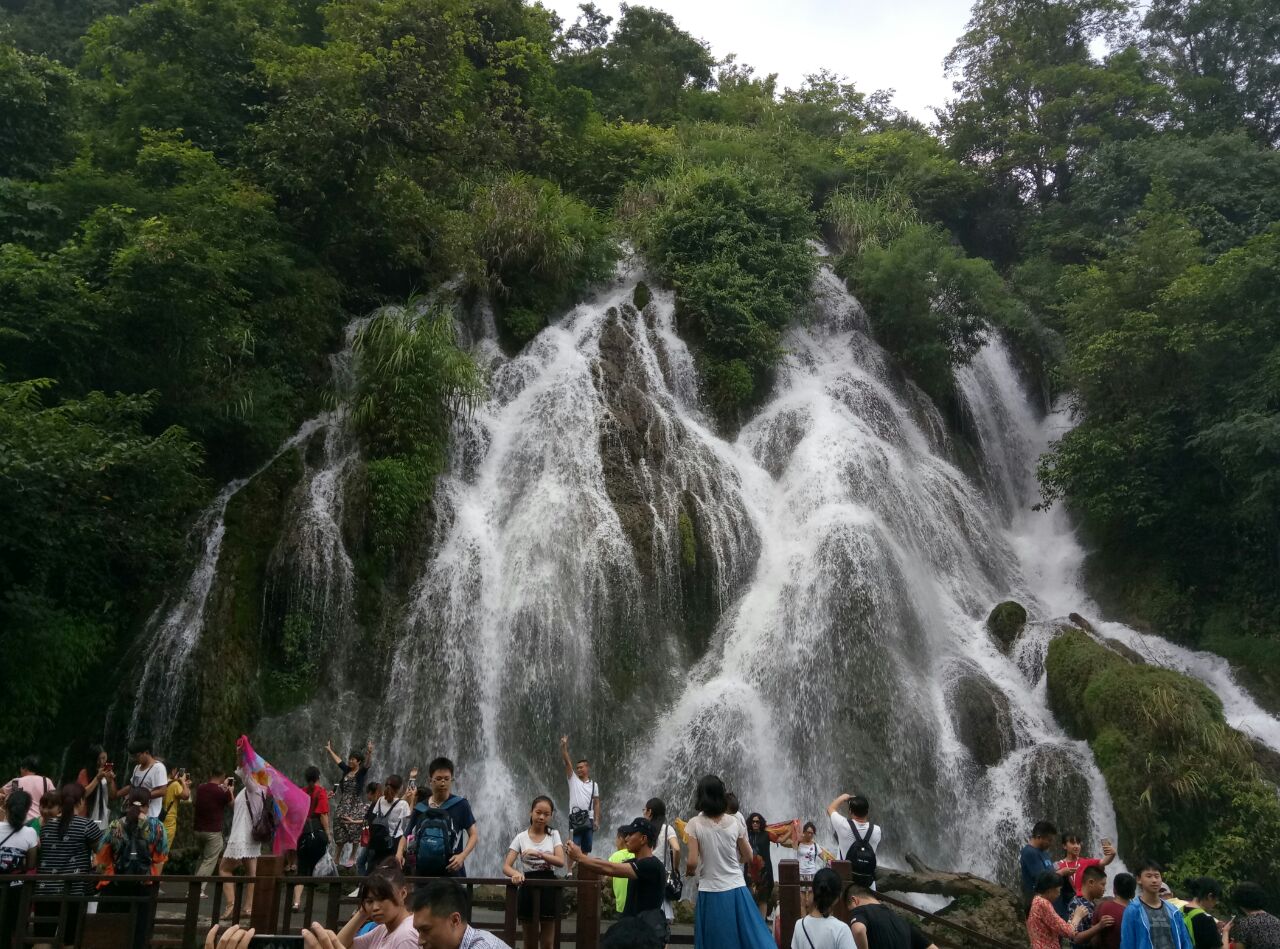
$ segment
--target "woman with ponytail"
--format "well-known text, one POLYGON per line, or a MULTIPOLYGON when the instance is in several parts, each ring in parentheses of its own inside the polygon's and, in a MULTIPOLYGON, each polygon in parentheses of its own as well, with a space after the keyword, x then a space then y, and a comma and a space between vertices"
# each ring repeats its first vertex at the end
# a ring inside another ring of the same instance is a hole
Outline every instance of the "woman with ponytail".
POLYGON ((809 913, 798 922, 794 930, 791 945, 792 949, 855 949, 855 943, 850 926, 831 916, 831 911, 842 892, 843 884, 837 873, 829 868, 822 868, 814 875, 812 885, 812 905, 809 913))
POLYGON ((10 947, 17 920, 19 889, 22 875, 35 867, 39 841, 36 830, 27 825, 27 816, 31 803, 31 795, 19 788, 11 791, 5 803, 6 821, 0 823, 0 889, 0 929, 0 946, 10 947))
MULTIPOLYGON (((77 781, 63 785, 59 790, 59 811, 57 816, 43 825, 40 837, 38 872, 42 874, 73 874, 88 875, 91 871, 91 859, 103 836, 102 828, 92 820, 78 813, 84 798, 84 789, 77 781)), ((75 945, 79 921, 84 911, 83 899, 90 891, 90 881, 42 881, 37 888, 35 935, 47 938, 57 936, 61 916, 65 916, 65 925, 61 932, 61 944, 67 946, 75 945), (67 896, 80 898, 68 906, 66 914, 62 913, 62 903, 67 896)))

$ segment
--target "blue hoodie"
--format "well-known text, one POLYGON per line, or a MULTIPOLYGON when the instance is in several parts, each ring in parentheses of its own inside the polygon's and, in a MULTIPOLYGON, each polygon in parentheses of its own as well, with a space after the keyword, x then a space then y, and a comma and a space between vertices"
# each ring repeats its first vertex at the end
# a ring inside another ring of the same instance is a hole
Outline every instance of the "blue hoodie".
MULTIPOLYGON (((1121 949, 1153 949, 1147 910, 1146 911, 1140 897, 1131 901, 1124 912, 1121 923, 1121 949)), ((1181 912, 1176 906, 1166 901, 1162 901, 1162 907, 1169 919, 1175 949, 1195 949, 1181 912)))

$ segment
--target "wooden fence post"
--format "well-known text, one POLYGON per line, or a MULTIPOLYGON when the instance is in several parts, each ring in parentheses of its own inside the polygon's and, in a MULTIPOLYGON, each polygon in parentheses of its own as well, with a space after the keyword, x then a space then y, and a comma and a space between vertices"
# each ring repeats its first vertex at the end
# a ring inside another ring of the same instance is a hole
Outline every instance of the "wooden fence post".
POLYGON ((780 899, 779 908, 781 915, 781 939, 783 947, 791 947, 794 929, 801 915, 801 881, 798 860, 792 859, 784 859, 779 862, 780 899))
POLYGON ((577 892, 577 946, 581 949, 598 949, 601 929, 601 902, 598 872, 579 862, 577 866, 578 879, 577 892))
POLYGON ((847 924, 851 922, 851 915, 847 902, 843 897, 843 887, 850 882, 852 870, 850 862, 841 860, 831 862, 831 868, 835 871, 842 881, 842 896, 833 909, 833 914, 847 924))
POLYGON ((249 925, 260 933, 275 934, 280 918, 280 895, 282 887, 280 879, 283 870, 284 856, 270 855, 257 858, 256 880, 253 889, 253 904, 249 925))

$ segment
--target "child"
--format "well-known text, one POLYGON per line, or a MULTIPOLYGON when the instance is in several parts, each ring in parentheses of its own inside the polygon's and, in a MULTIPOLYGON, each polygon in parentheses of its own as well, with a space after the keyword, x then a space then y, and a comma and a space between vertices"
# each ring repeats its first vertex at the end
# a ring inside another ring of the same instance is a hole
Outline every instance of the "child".
POLYGON ((1073 920, 1078 909, 1083 907, 1086 913, 1076 921, 1076 931, 1079 932, 1090 928, 1094 925, 1097 902, 1104 895, 1106 887, 1106 872, 1100 865, 1091 865, 1084 868, 1080 890, 1068 905, 1068 918, 1073 920))
POLYGON ((548 796, 538 796, 531 805, 528 829, 515 836, 508 848, 502 871, 519 888, 518 915, 523 925, 525 949, 532 949, 539 944, 542 949, 552 949, 555 935, 555 920, 559 917, 558 892, 554 887, 537 889, 522 885, 528 879, 555 879, 554 868, 565 865, 564 849, 558 831, 548 827, 554 815, 554 804, 548 796), (539 905, 535 914, 535 901, 539 905))
MULTIPOLYGON (((633 859, 636 855, 625 847, 625 837, 626 827, 618 827, 615 838, 615 852, 608 858, 610 862, 620 863, 633 859)), ((625 907, 629 880, 623 877, 614 877, 612 883, 615 896, 615 903, 617 911, 621 913, 625 907)))
POLYGON ((369 815, 373 806, 382 796, 382 787, 380 783, 375 781, 367 781, 365 787, 365 794, 368 807, 362 827, 359 847, 356 857, 356 865, 358 874, 363 877, 368 875, 373 868, 367 865, 369 856, 368 846, 369 834, 369 815))

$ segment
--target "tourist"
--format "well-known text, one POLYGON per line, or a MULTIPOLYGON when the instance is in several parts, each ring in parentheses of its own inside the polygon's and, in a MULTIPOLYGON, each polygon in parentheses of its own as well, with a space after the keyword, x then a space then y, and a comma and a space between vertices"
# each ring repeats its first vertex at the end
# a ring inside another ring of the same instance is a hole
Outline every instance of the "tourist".
POLYGON ((507 944, 490 933, 472 928, 468 921, 470 917, 470 902, 466 892, 460 884, 450 879, 435 879, 419 889, 413 900, 414 924, 417 930, 421 949, 511 949, 507 944))
POLYGON ((536 888, 524 885, 527 880, 555 879, 555 867, 565 866, 565 851, 558 831, 550 828, 555 806, 549 797, 539 795, 531 804, 528 828, 512 838, 501 871, 519 888, 518 917, 523 924, 524 949, 532 949, 539 944, 542 949, 552 949, 555 935, 555 921, 559 916, 559 890, 551 887, 536 888))
POLYGON ((169 784, 168 774, 165 765, 152 754, 151 742, 140 738, 129 745, 129 752, 136 764, 128 784, 117 791, 117 797, 126 797, 132 789, 141 788, 150 794, 150 803, 148 807, 148 817, 159 818, 163 805, 162 799, 169 784))
POLYGON ((1220 923, 1211 915, 1217 907, 1223 892, 1221 884, 1211 877, 1195 877, 1188 881, 1187 888, 1191 896, 1181 909, 1184 921, 1190 931, 1192 943, 1195 949, 1216 949, 1230 945, 1230 922, 1220 923))
MULTIPOLYGON (((215 875, 226 841, 224 831, 226 810, 233 802, 233 780, 221 769, 214 769, 206 782, 199 785, 194 791, 193 828, 201 858, 196 871, 197 876, 206 877, 215 875)), ((202 884, 202 896, 206 885, 202 884)))
POLYGON ((98 884, 102 892, 99 905, 100 913, 129 914, 133 919, 131 942, 134 949, 140 949, 148 944, 154 901, 142 899, 154 883, 138 880, 118 880, 112 878, 120 876, 134 877, 159 876, 169 851, 164 825, 150 814, 150 807, 156 800, 153 791, 142 785, 131 786, 125 789, 125 814, 110 824, 95 861, 106 877, 98 884))
POLYGON ((827 808, 830 824, 837 839, 837 852, 841 858, 850 862, 853 875, 869 877, 871 889, 875 889, 874 880, 876 857, 882 837, 882 829, 869 818, 870 804, 865 796, 843 793, 835 798, 827 808), (847 802, 848 818, 840 814, 838 809, 847 802))
POLYGON ((1076 925, 1084 916, 1087 911, 1085 907, 1079 906, 1070 920, 1062 920, 1053 904, 1061 892, 1063 876, 1051 869, 1041 874, 1033 890, 1033 899, 1026 923, 1031 949, 1060 949, 1061 939, 1067 939, 1075 943, 1086 943, 1115 924, 1111 918, 1098 921, 1088 928, 1077 931, 1076 925))
POLYGON ((44 826, 57 818, 61 810, 61 795, 57 789, 50 789, 43 793, 39 804, 40 814, 34 826, 38 833, 42 832, 44 826))
POLYGON ((919 929, 883 905, 865 878, 859 878, 850 883, 844 892, 851 912, 851 929, 853 940, 858 949, 936 949, 919 929))
POLYGON ((771 907, 774 882, 771 841, 764 817, 756 811, 747 817, 747 838, 752 850, 752 857, 747 868, 747 877, 757 904, 765 907, 764 917, 768 918, 768 911, 771 907))
POLYGON ((177 840, 178 820, 178 802, 191 800, 191 790, 190 777, 186 769, 177 769, 172 773, 161 799, 161 808, 158 817, 165 826, 170 848, 174 849, 177 840))
MULTIPOLYGON (((369 852, 368 845, 370 833, 369 823, 373 806, 382 797, 382 785, 376 781, 366 781, 364 788, 366 803, 365 809, 362 813, 360 833, 358 839, 358 849, 356 854, 355 865, 358 875, 366 877, 373 867, 369 859, 369 852)), ((350 895, 356 895, 357 890, 350 895)))
POLYGON ((34 756, 28 756, 20 762, 18 777, 11 780, 4 788, 6 795, 11 795, 14 790, 20 789, 28 795, 29 802, 27 822, 38 820, 40 816, 39 801, 46 792, 54 789, 54 784, 50 779, 39 774, 39 760, 34 756))
POLYGON ((479 843, 479 828, 467 798, 452 793, 455 769, 451 759, 437 756, 428 766, 430 793, 425 801, 419 800, 415 807, 415 827, 417 856, 415 874, 421 877, 449 876, 466 877, 465 862, 479 843))
POLYGON ((575 862, 611 877, 624 877, 628 879, 627 899, 622 913, 623 917, 639 917, 644 919, 665 944, 669 933, 669 924, 662 910, 665 886, 665 869, 661 860, 654 855, 653 846, 658 832, 649 821, 640 816, 622 829, 625 847, 636 855, 629 860, 617 863, 589 856, 575 842, 569 845, 569 854, 575 862))
POLYGON ((1265 910, 1267 900, 1265 891, 1257 883, 1243 882, 1234 887, 1231 894, 1232 901, 1242 913, 1233 923, 1230 935, 1231 946, 1241 949, 1280 949, 1280 920, 1265 910))
POLYGON ((1106 872, 1101 866, 1094 864, 1084 870, 1079 890, 1068 905, 1066 918, 1076 920, 1075 929, 1080 930, 1091 928, 1094 924, 1097 904, 1104 894, 1106 885, 1106 872), (1082 908, 1086 911, 1081 916, 1076 912, 1082 908))
POLYGON ((741 867, 752 856, 745 829, 727 810, 726 789, 718 776, 708 775, 699 780, 694 810, 698 813, 685 827, 689 853, 687 867, 690 877, 696 876, 698 893, 695 914, 695 945, 704 949, 766 949, 775 945, 772 935, 755 908, 744 880, 741 867))
POLYGON ((821 854, 821 849, 816 842, 816 823, 809 821, 803 825, 801 838, 796 847, 796 851, 801 880, 807 882, 813 880, 817 873, 824 865, 821 854))
POLYGON ((1189 933, 1177 907, 1161 898, 1160 893, 1163 885, 1162 868, 1152 860, 1140 865, 1137 875, 1138 897, 1127 906, 1122 921, 1121 946, 1125 949, 1193 949, 1189 933))
POLYGON ((26 823, 31 801, 29 793, 18 786, 9 792, 4 804, 6 820, 0 823, 0 877, 8 877, 11 881, 0 890, 0 947, 11 947, 18 918, 19 890, 22 875, 35 868, 40 835, 26 823))
MULTIPOLYGON (((319 767, 309 766, 304 773, 305 785, 303 789, 309 797, 308 814, 297 843, 297 872, 299 877, 307 878, 315 875, 316 866, 328 851, 330 835, 330 814, 328 790, 319 784, 320 772, 319 767)), ((295 912, 301 909, 302 884, 295 884, 292 907, 295 912)))
MULTIPOLYGON (((663 799, 655 797, 647 801, 644 810, 644 816, 654 827, 657 835, 653 853, 664 863, 664 873, 668 881, 674 880, 679 871, 682 854, 679 841, 679 835, 675 827, 666 822, 666 806, 663 799)), ((674 919, 674 905, 664 886, 663 912, 669 923, 674 919)), ((615 878, 615 887, 618 882, 615 878)))
POLYGON ((337 819, 333 826, 334 841, 337 847, 336 860, 342 866, 350 868, 356 865, 366 806, 364 795, 369 765, 373 755, 373 743, 368 742, 364 753, 352 751, 345 762, 337 755, 332 746, 332 742, 328 740, 324 749, 341 771, 341 778, 338 785, 336 811, 337 819), (350 859, 344 861, 344 857, 349 851, 350 859))
POLYGON ((590 854, 592 850, 593 834, 600 821, 600 797, 598 784, 590 778, 590 763, 584 758, 574 763, 569 752, 567 735, 560 739, 560 751, 565 766, 569 792, 569 823, 573 842, 585 853, 590 854))
MULTIPOLYGON (((615 850, 608 859, 614 863, 620 863, 634 858, 635 854, 626 847, 626 836, 627 828, 624 824, 617 829, 615 839, 615 850)), ((613 878, 612 885, 615 897, 615 907, 620 914, 625 906, 628 881, 626 877, 617 876, 613 878)))
MULTIPOLYGON (((78 813, 83 802, 84 790, 80 783, 65 784, 59 791, 59 812, 42 826, 39 844, 38 872, 42 874, 89 874, 92 869, 92 858, 98 848, 104 832, 95 822, 78 813)), ((41 881, 37 888, 37 901, 34 916, 47 918, 36 923, 35 935, 48 938, 57 934, 63 903, 61 897, 86 897, 90 889, 88 881, 68 881, 62 884, 51 881, 41 881)), ((84 912, 83 904, 73 903, 68 906, 61 935, 61 944, 67 946, 75 945, 79 920, 84 912)))
POLYGON ((1086 858, 1081 856, 1083 842, 1079 834, 1067 833, 1061 836, 1065 854, 1064 858, 1056 863, 1054 869, 1062 875, 1063 885, 1056 909, 1065 920, 1070 916, 1070 905, 1081 889, 1084 871, 1091 866, 1107 866, 1114 860, 1116 853, 1111 841, 1105 838, 1101 841, 1102 858, 1086 858))
POLYGON ((383 794, 370 808, 368 850, 367 863, 373 867, 381 866, 387 858, 393 858, 396 864, 403 868, 407 833, 410 814, 410 805, 399 797, 404 782, 399 774, 388 775, 383 785, 383 794))
POLYGON ((792 939, 791 949, 854 949, 855 943, 850 926, 831 915, 832 908, 840 897, 843 885, 838 875, 828 867, 815 872, 812 878, 813 883, 811 905, 807 915, 797 922, 792 939))
POLYGON ((110 802, 115 796, 115 778, 112 764, 106 751, 99 745, 91 745, 89 751, 89 756, 86 767, 82 768, 77 777, 77 782, 86 790, 82 806, 84 815, 95 822, 104 832, 110 821, 110 802))
POLYGON ((1136 896, 1136 879, 1129 873, 1119 873, 1113 881, 1113 895, 1102 901, 1095 909, 1094 917, 1096 922, 1108 917, 1112 918, 1112 925, 1099 934, 1096 944, 1099 949, 1120 949, 1121 931, 1121 923, 1125 909, 1136 896))
POLYGON ((1057 832, 1053 824, 1045 820, 1040 820, 1034 824, 1028 842, 1021 847, 1020 856, 1021 887, 1025 907, 1029 909, 1038 881, 1045 872, 1055 872, 1054 863, 1048 853, 1057 832))
POLYGON ((358 895, 359 900, 356 911, 341 930, 336 933, 325 929, 318 921, 303 931, 305 946, 322 946, 329 949, 417 949, 419 944, 413 916, 408 906, 409 888, 404 874, 393 866, 384 866, 371 873, 361 884, 358 895), (371 921, 377 925, 360 935, 360 933, 371 921))
MULTIPOLYGON (((256 875, 257 862, 262 850, 262 842, 254 838, 254 826, 262 815, 263 808, 271 805, 262 786, 254 780, 245 781, 241 772, 242 789, 234 796, 232 823, 219 868, 219 875, 229 879, 222 885, 225 905, 220 918, 226 920, 233 918, 235 889, 230 879, 237 868, 243 868, 245 875, 252 878, 256 875)), ((243 904, 239 910, 246 915, 252 911, 254 883, 249 881, 244 887, 243 904)))
POLYGON ((734 818, 738 823, 744 832, 746 831, 746 817, 741 813, 739 800, 735 792, 731 791, 726 791, 726 812, 734 818))

